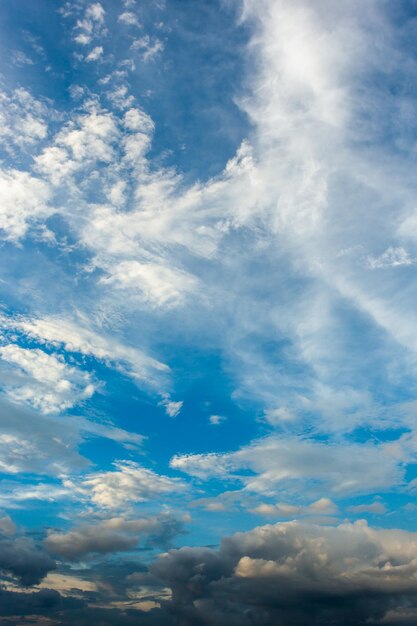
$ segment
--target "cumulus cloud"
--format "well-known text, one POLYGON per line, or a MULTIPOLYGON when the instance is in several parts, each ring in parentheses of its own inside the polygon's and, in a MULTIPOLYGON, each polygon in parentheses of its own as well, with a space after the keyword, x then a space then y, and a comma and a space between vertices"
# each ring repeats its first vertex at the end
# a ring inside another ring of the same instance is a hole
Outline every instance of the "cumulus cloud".
POLYGON ((225 626, 261 625, 268 626, 297 624, 301 626, 341 624, 356 626, 368 624, 401 623, 401 612, 416 611, 417 598, 416 555, 416 534, 398 530, 374 530, 362 521, 333 527, 322 527, 293 522, 261 527, 223 539, 219 550, 204 548, 183 548, 164 555, 151 567, 151 571, 173 590, 172 602, 165 604, 180 623, 225 626))
POLYGON ((105 11, 103 7, 100 3, 93 3, 88 5, 85 11, 83 18, 77 20, 75 27, 74 41, 81 45, 86 45, 92 42, 96 38, 102 37, 106 32, 104 27, 105 15, 105 11))
POLYGON ((105 11, 103 7, 100 3, 93 3, 86 8, 86 12, 85 14, 87 18, 91 19, 96 22, 101 23, 103 23, 105 14, 105 11))
POLYGON ((118 16, 118 21, 126 25, 139 27, 140 25, 138 18, 136 14, 130 11, 125 11, 118 16))
POLYGON ((48 109, 46 105, 32 96, 26 89, 20 87, 9 93, 2 91, 0 93, 0 135, 2 142, 4 148, 13 156, 16 149, 21 149, 29 146, 33 146, 47 137, 48 127, 47 121, 48 109))
POLYGON ((43 221, 55 211, 50 205, 51 193, 49 187, 44 181, 32 176, 26 172, 15 169, 1 169, 0 174, 0 234, 3 239, 16 242, 26 235, 30 225, 43 221))
POLYGON ((102 46, 97 46, 91 50, 88 54, 85 59, 87 62, 96 61, 100 59, 103 55, 104 50, 102 46))
POLYGON ((170 478, 145 468, 133 461, 114 461, 115 470, 109 471, 104 471, 92 473, 76 484, 66 480, 64 484, 73 489, 80 494, 90 499, 95 504, 101 507, 112 509, 116 509, 120 507, 125 507, 131 504, 152 500, 184 491, 186 487, 183 481, 177 478, 170 478))
POLYGON ((44 543, 46 550, 56 556, 71 560, 80 560, 89 555, 106 554, 133 550, 138 547, 140 541, 149 547, 153 546, 166 549, 171 543, 172 539, 183 532, 182 522, 169 514, 160 516, 137 519, 126 519, 122 517, 117 517, 99 521, 94 524, 86 524, 67 532, 60 532, 50 531, 44 543))
MULTIPOLYGON (((43 626, 55 623, 54 617, 62 616, 62 611, 69 611, 70 615, 75 610, 79 609, 85 605, 84 601, 73 597, 65 598, 58 591, 51 589, 42 589, 38 591, 32 591, 28 592, 20 591, 11 591, 0 589, 0 614, 3 618, 4 623, 12 625, 29 623, 38 626, 43 626)), ((75 616, 76 621, 79 616, 75 616)))

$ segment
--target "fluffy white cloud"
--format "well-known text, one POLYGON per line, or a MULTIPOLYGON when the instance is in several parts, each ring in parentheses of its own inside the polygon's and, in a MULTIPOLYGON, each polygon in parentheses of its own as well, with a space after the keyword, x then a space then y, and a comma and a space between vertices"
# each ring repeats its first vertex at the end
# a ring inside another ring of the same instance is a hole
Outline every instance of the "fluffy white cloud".
POLYGON ((125 11, 118 16, 118 21, 124 24, 131 26, 135 26, 139 27, 140 25, 138 18, 136 14, 130 11, 125 11))
POLYGON ((84 59, 88 62, 96 61, 100 59, 103 55, 104 50, 102 46, 95 46, 84 59))
POLYGON ((106 508, 114 508, 125 507, 131 504, 168 496, 184 490, 186 485, 178 478, 170 478, 147 469, 132 461, 116 461, 114 465, 116 470, 110 471, 96 472, 88 476, 78 483, 66 481, 64 485, 74 489, 78 493, 88 498, 96 505, 106 508))
POLYGON ((49 204, 51 193, 49 186, 43 181, 30 175, 26 172, 13 169, 4 170, 0 171, 0 233, 4 239, 16 242, 27 234, 29 226, 45 219, 55 211, 49 204))
POLYGON ((100 3, 93 3, 87 7, 85 15, 87 16, 85 17, 91 19, 94 21, 99 23, 103 23, 104 21, 105 11, 103 7, 100 3))
POLYGON ((62 357, 47 353, 39 349, 29 349, 20 347, 15 344, 7 344, 0 347, 0 359, 15 367, 17 375, 6 380, 5 391, 12 400, 19 402, 26 402, 45 413, 59 413, 92 396, 95 390, 91 375, 65 363, 62 357))
POLYGON ((106 32, 104 27, 105 15, 105 11, 103 7, 100 3, 93 3, 88 5, 85 11, 83 19, 77 20, 75 30, 74 41, 81 45, 87 45, 94 39, 103 36, 106 32))
POLYGON ((46 105, 35 99, 25 88, 17 88, 10 94, 3 91, 0 94, 0 135, 3 145, 10 154, 13 156, 15 148, 23 148, 34 145, 40 141, 46 138, 48 130, 47 119, 47 115, 48 111, 46 105))
POLYGON ((117 138, 118 133, 114 118, 111 114, 97 112, 93 110, 91 113, 78 116, 75 121, 70 122, 63 130, 59 132, 55 139, 55 143, 59 146, 65 147, 70 151, 72 158, 76 161, 80 162, 100 160, 106 162, 110 161, 114 155, 111 145, 117 138))

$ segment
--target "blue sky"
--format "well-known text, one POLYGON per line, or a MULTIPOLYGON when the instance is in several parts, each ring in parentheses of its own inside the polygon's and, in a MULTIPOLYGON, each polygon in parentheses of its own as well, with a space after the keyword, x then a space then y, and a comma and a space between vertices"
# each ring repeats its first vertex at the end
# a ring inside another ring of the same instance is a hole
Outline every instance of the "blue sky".
POLYGON ((228 624, 386 624, 417 623, 416 548, 417 431, 416 198, 416 4, 411 1, 250 0, 56 1, 5 1, 1 4, 0 121, 0 556, 2 615, 11 624, 228 624), (299 589, 301 608, 286 600, 278 589, 299 589), (360 599, 368 594, 379 598, 378 606, 360 599), (342 611, 345 594, 351 599, 348 614, 342 611), (313 589, 321 600, 311 607, 313 589), (313 577, 304 559, 315 563, 313 577))

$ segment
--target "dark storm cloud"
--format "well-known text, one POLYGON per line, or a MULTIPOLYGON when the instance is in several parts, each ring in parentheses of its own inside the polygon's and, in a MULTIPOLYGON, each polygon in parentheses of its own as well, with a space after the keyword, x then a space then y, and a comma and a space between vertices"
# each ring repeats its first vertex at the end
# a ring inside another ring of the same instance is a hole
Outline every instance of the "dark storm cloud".
POLYGON ((9 616, 26 615, 43 615, 48 616, 58 610, 68 610, 78 608, 84 604, 83 601, 73 598, 65 598, 57 591, 50 589, 42 589, 39 591, 31 593, 25 592, 10 592, 0 588, 0 615, 3 617, 9 616))
POLYGON ((0 617, 6 618, 8 626, 20 626, 27 623, 50 626, 175 626, 173 618, 163 610, 158 608, 145 612, 130 609, 124 610, 119 609, 88 607, 85 601, 77 598, 65 597, 55 590, 45 589, 33 593, 11 592, 0 589, 0 617), (21 621, 27 616, 28 621, 21 621))
POLYGON ((10 575, 17 579, 22 585, 27 586, 38 584, 46 576, 49 571, 53 570, 56 566, 55 562, 49 555, 37 548, 31 539, 25 537, 7 538, 0 538, 0 572, 6 575, 10 575))
POLYGON ((371 624, 417 624, 417 534, 400 531, 373 530, 363 522, 332 527, 322 527, 291 522, 262 527, 224 539, 219 550, 203 548, 184 548, 172 551, 154 563, 150 570, 174 591, 172 601, 165 605, 181 626, 335 626, 363 626, 371 624))

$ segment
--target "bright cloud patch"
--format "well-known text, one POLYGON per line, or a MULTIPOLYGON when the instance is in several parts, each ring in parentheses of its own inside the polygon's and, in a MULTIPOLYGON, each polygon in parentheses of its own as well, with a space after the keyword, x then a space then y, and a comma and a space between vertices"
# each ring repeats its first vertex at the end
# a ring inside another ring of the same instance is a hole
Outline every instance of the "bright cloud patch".
POLYGON ((185 486, 181 480, 157 474, 151 470, 147 469, 132 461, 116 461, 115 470, 106 472, 97 472, 86 477, 78 487, 80 494, 86 495, 95 504, 99 506, 112 509, 126 506, 130 503, 138 503, 183 491, 185 486))
POLYGON ((38 349, 25 349, 13 344, 8 344, 0 347, 0 359, 16 367, 17 377, 15 384, 12 379, 6 388, 6 392, 12 400, 19 402, 26 402, 46 413, 56 413, 62 411, 76 404, 84 398, 89 398, 94 393, 95 388, 90 375, 82 372, 73 367, 66 365, 62 358, 49 354, 38 349))
POLYGON ((0 171, 0 233, 4 239, 16 242, 26 235, 29 226, 44 220, 51 215, 54 211, 49 204, 51 193, 47 184, 25 172, 14 169, 0 171))

